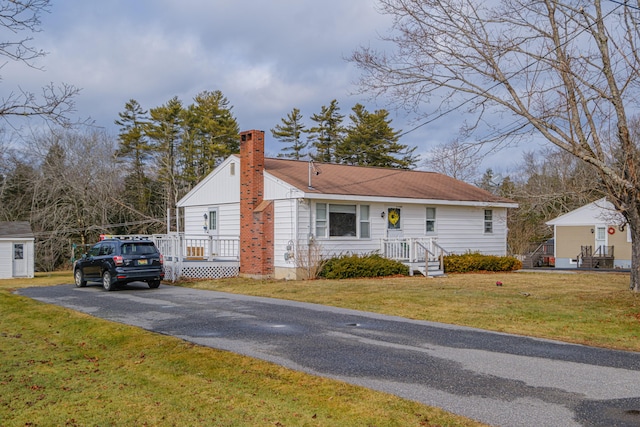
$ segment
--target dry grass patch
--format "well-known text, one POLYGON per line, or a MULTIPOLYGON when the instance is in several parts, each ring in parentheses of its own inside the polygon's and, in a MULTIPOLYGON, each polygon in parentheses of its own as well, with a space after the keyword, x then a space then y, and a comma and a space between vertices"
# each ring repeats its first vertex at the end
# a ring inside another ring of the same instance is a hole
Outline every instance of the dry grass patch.
POLYGON ((74 283, 73 278, 73 273, 70 271, 55 271, 57 272, 36 273, 34 278, 24 278, 0 279, 0 290, 6 290, 10 291, 16 289, 26 287, 45 286, 74 283))

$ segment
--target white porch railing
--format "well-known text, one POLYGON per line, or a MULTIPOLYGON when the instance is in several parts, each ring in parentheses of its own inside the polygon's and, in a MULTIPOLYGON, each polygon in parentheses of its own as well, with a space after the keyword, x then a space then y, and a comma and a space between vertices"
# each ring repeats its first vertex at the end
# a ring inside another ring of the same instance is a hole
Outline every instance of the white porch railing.
POLYGON ((185 235, 181 232, 161 235, 153 235, 154 242, 165 258, 184 260, 212 260, 216 259, 239 260, 239 238, 234 236, 217 237, 206 235, 185 235))
POLYGON ((436 238, 394 238, 392 239, 386 238, 381 240, 381 252, 382 256, 402 262, 412 268, 416 265, 420 264, 424 265, 424 269, 423 274, 428 275, 431 266, 433 270, 441 272, 444 270, 444 262, 443 257, 449 253, 438 244, 436 238))
POLYGON ((217 278, 238 276, 239 270, 239 238, 234 236, 217 237, 206 235, 186 235, 182 233, 170 233, 172 234, 153 235, 152 239, 164 257, 165 279, 175 281, 183 277, 198 278, 217 278))

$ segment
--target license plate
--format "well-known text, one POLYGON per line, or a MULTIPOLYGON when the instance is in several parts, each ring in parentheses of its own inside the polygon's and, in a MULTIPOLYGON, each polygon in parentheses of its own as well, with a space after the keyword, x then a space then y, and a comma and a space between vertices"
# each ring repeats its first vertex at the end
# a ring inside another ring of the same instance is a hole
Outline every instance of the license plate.
POLYGON ((146 259, 139 259, 138 261, 138 265, 146 265, 148 264, 148 260, 146 259))

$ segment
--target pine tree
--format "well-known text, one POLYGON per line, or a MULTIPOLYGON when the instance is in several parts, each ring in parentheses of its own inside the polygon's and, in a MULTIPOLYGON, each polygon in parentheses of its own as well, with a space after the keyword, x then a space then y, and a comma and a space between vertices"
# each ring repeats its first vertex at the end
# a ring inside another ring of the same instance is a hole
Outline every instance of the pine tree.
POLYGON ((163 105, 150 110, 150 122, 146 129, 146 134, 154 143, 153 147, 156 154, 156 158, 159 181, 163 183, 165 196, 165 211, 174 209, 178 199, 178 190, 179 186, 177 160, 178 148, 181 142, 182 133, 183 109, 182 103, 176 96, 163 105))
POLYGON ((320 114, 315 114, 311 116, 311 120, 317 123, 317 125, 309 129, 309 140, 315 149, 315 154, 311 156, 313 160, 328 163, 336 161, 335 153, 337 146, 341 144, 345 134, 345 129, 342 124, 344 116, 339 113, 339 108, 337 100, 333 99, 329 106, 322 106, 320 114))
POLYGON ((388 117, 388 112, 383 109, 370 113, 362 104, 357 104, 352 108, 353 112, 350 117, 352 124, 348 127, 346 137, 337 145, 335 153, 336 161, 343 164, 408 169, 415 167, 418 157, 413 155, 415 147, 411 148, 398 142, 401 131, 395 131, 391 126, 391 121, 388 117))
POLYGON ((130 189, 129 196, 133 203, 134 209, 145 214, 149 214, 150 189, 149 178, 145 175, 145 170, 151 157, 152 148, 145 132, 146 128, 149 124, 149 119, 147 114, 136 100, 132 99, 125 104, 125 110, 119 114, 120 119, 114 122, 121 127, 118 137, 119 146, 116 155, 119 160, 129 162, 130 171, 126 179, 127 185, 130 189))
POLYGON ((231 112, 231 107, 226 97, 219 91, 209 92, 204 90, 194 98, 194 103, 183 111, 184 127, 183 144, 180 148, 181 160, 183 164, 182 177, 189 189, 199 182, 221 162, 230 155, 239 151, 239 127, 231 112))
POLYGON ((281 119, 282 125, 278 124, 271 131, 273 137, 281 142, 289 145, 282 148, 282 152, 278 154, 278 157, 291 158, 297 160, 299 160, 305 156, 304 149, 308 147, 308 142, 300 139, 301 134, 306 132, 305 126, 302 122, 302 116, 298 108, 294 108, 286 117, 281 119))
POLYGON ((30 220, 30 216, 32 211, 35 187, 38 176, 38 170, 25 161, 15 160, 14 167, 2 175, 0 198, 0 221, 30 220))

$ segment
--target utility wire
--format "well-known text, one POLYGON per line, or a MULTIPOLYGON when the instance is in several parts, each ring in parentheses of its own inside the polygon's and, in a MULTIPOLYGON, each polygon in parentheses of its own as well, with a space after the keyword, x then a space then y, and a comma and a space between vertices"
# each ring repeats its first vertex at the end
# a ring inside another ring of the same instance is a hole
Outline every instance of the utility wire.
POLYGON ((50 236, 55 234, 59 234, 76 233, 86 231, 93 231, 105 229, 109 229, 113 228, 126 226, 147 224, 154 223, 160 223, 164 224, 164 222, 156 219, 150 219, 148 220, 134 221, 115 224, 95 225, 90 226, 83 228, 70 228, 59 230, 52 230, 48 231, 34 232, 33 234, 38 237, 45 237, 50 236))

